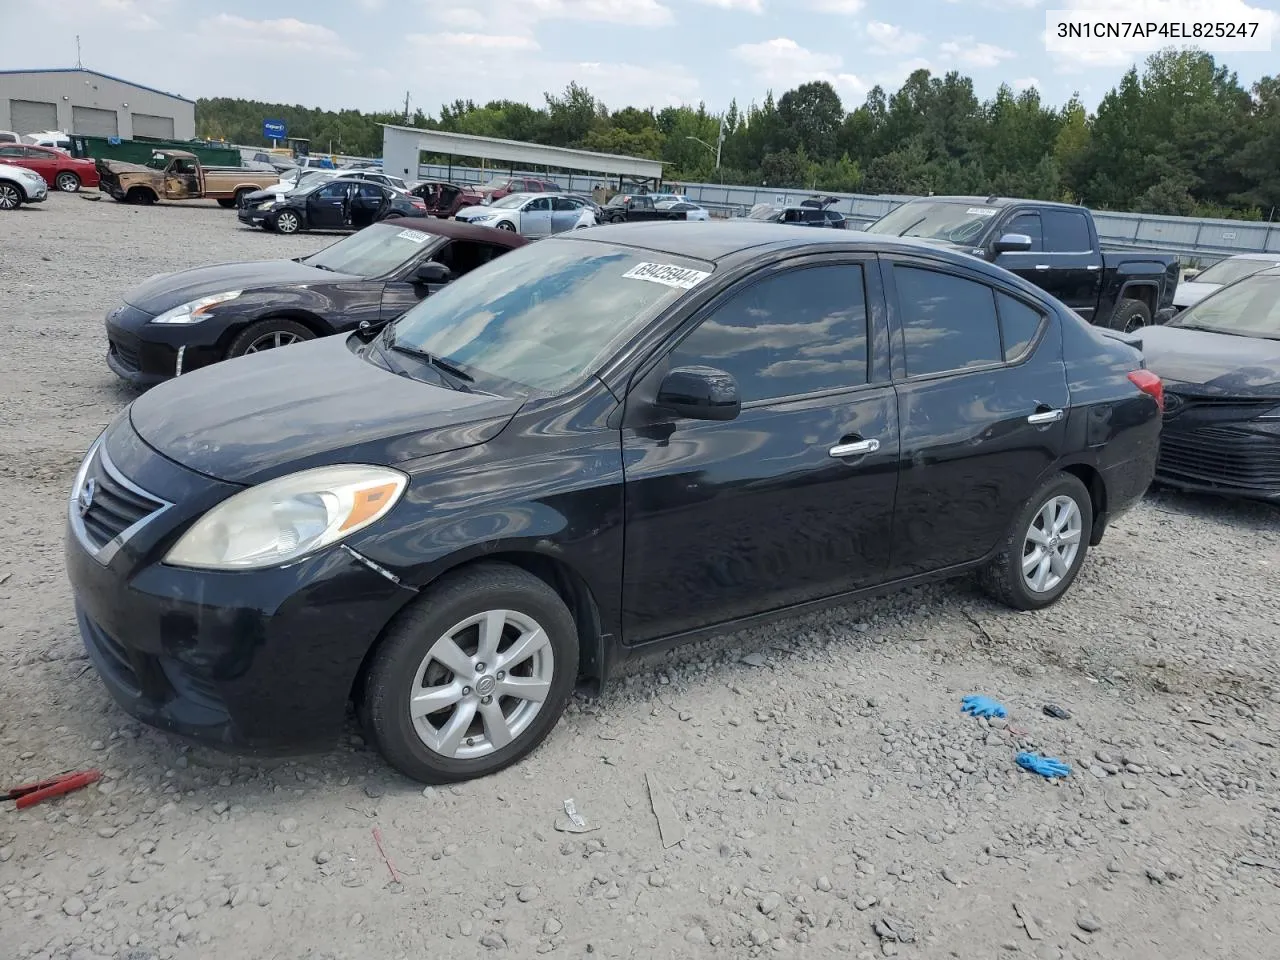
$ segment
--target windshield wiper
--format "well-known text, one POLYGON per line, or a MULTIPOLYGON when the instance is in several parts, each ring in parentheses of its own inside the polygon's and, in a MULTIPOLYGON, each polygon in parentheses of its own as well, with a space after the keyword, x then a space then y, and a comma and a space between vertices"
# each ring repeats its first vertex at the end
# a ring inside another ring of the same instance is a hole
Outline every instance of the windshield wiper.
POLYGON ((474 377, 464 371, 455 364, 419 348, 408 344, 398 343, 394 331, 390 331, 385 343, 386 347, 393 351, 422 361, 443 374, 443 378, 455 389, 467 391, 466 383, 474 382, 474 377))
POLYGON ((306 265, 329 272, 337 272, 332 268, 323 264, 317 263, 307 263, 306 265))
POLYGON ((921 223, 928 218, 927 215, 913 222, 901 231, 897 236, 902 237, 906 235, 908 231, 919 225, 921 223))

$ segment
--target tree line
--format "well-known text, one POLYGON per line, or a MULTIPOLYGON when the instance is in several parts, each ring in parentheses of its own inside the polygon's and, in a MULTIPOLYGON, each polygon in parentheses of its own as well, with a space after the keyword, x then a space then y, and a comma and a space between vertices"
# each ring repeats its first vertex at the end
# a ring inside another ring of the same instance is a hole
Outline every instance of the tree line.
MULTIPOLYGON (((418 110, 407 121, 413 126, 663 160, 668 180, 875 194, 992 194, 1084 203, 1094 208, 1165 214, 1280 220, 1280 76, 1267 76, 1247 90, 1233 73, 1205 52, 1169 50, 1151 55, 1142 67, 1130 69, 1090 115, 1076 96, 1060 107, 1044 103, 1035 88, 1015 92, 1004 84, 990 100, 978 100, 971 79, 953 71, 940 76, 918 69, 894 93, 875 86, 856 110, 846 112, 835 89, 825 81, 810 82, 741 109, 735 101, 722 115, 699 106, 610 108, 575 82, 558 94, 546 93, 541 108, 510 100, 446 103, 435 117, 418 110), (720 165, 716 168, 716 144, 723 130, 720 165)), ((406 123, 403 112, 332 111, 217 97, 196 102, 198 134, 245 144, 262 143, 262 119, 284 119, 292 136, 310 138, 313 151, 378 157, 382 146, 380 123, 406 123)))

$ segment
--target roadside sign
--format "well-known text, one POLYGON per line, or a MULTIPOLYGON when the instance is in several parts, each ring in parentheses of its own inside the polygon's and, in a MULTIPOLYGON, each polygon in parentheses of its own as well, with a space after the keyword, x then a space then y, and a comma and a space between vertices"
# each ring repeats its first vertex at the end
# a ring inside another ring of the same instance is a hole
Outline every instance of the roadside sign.
POLYGON ((285 122, 281 120, 264 119, 263 124, 263 138, 271 140, 280 140, 285 139, 287 131, 285 122))

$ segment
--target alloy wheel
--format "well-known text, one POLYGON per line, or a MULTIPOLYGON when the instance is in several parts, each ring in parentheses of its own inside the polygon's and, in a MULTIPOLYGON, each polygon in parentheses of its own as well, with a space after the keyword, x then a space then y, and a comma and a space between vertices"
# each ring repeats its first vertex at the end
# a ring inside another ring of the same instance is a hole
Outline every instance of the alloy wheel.
POLYGON ((550 692, 555 669, 555 660, 548 634, 536 620, 515 610, 487 610, 457 623, 435 642, 418 667, 410 691, 409 710, 415 733, 431 751, 449 759, 470 760, 484 757, 510 745, 529 729, 550 692))
POLYGON ((15 209, 20 205, 21 199, 17 188, 11 184, 5 183, 0 183, 0 209, 9 210, 15 209))
POLYGON ((276 228, 278 232, 285 234, 290 234, 296 232, 299 228, 299 221, 296 215, 288 211, 285 211, 277 216, 276 223, 276 228))
POLYGON ((1070 572, 1080 550, 1083 524, 1080 508, 1072 496, 1058 495, 1048 500, 1034 516, 1025 534, 1022 556, 1022 572, 1027 589, 1035 593, 1045 593, 1055 589, 1070 572))
POLYGON ((264 350, 277 348, 300 342, 301 338, 295 334, 287 331, 272 331, 254 340, 245 350, 245 354, 251 354, 264 350))
POLYGON ((64 192, 77 192, 80 187, 80 180, 75 174, 68 172, 64 172, 57 175, 55 182, 58 189, 64 192))
POLYGON ((510 232, 515 232, 515 228, 514 225, 507 221, 503 221, 497 224, 497 228, 510 232))

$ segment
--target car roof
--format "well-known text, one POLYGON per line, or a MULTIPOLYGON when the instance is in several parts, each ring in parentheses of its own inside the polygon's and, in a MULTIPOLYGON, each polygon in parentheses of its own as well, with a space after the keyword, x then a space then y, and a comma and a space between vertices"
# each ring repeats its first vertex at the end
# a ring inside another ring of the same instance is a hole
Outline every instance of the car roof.
MULTIPOLYGON (((1009 282, 1010 273, 969 254, 923 240, 848 230, 809 230, 781 224, 745 219, 717 221, 657 221, 604 225, 573 231, 570 239, 595 240, 714 263, 735 258, 743 254, 819 248, 824 246, 871 253, 877 252, 919 255, 960 265, 1009 282)), ((1039 289, 1026 283, 1027 289, 1039 289)))
POLYGON ((1280 253, 1262 252, 1249 252, 1247 253, 1237 254, 1227 258, 1231 260, 1239 260, 1237 259, 1275 262, 1280 263, 1280 253))
POLYGON ((388 225, 401 229, 412 229, 426 234, 446 237, 451 239, 472 240, 512 248, 524 245, 528 242, 525 238, 514 232, 451 220, 423 217, 397 218, 388 225))
POLYGON ((1080 210, 1085 209, 1078 205, 1059 202, 1028 199, 992 196, 974 196, 946 195, 944 196, 931 196, 914 198, 906 203, 918 203, 931 201, 955 203, 965 203, 989 207, 1003 208, 1009 206, 1019 204, 1032 204, 1043 207, 1053 207, 1070 210, 1080 210))

